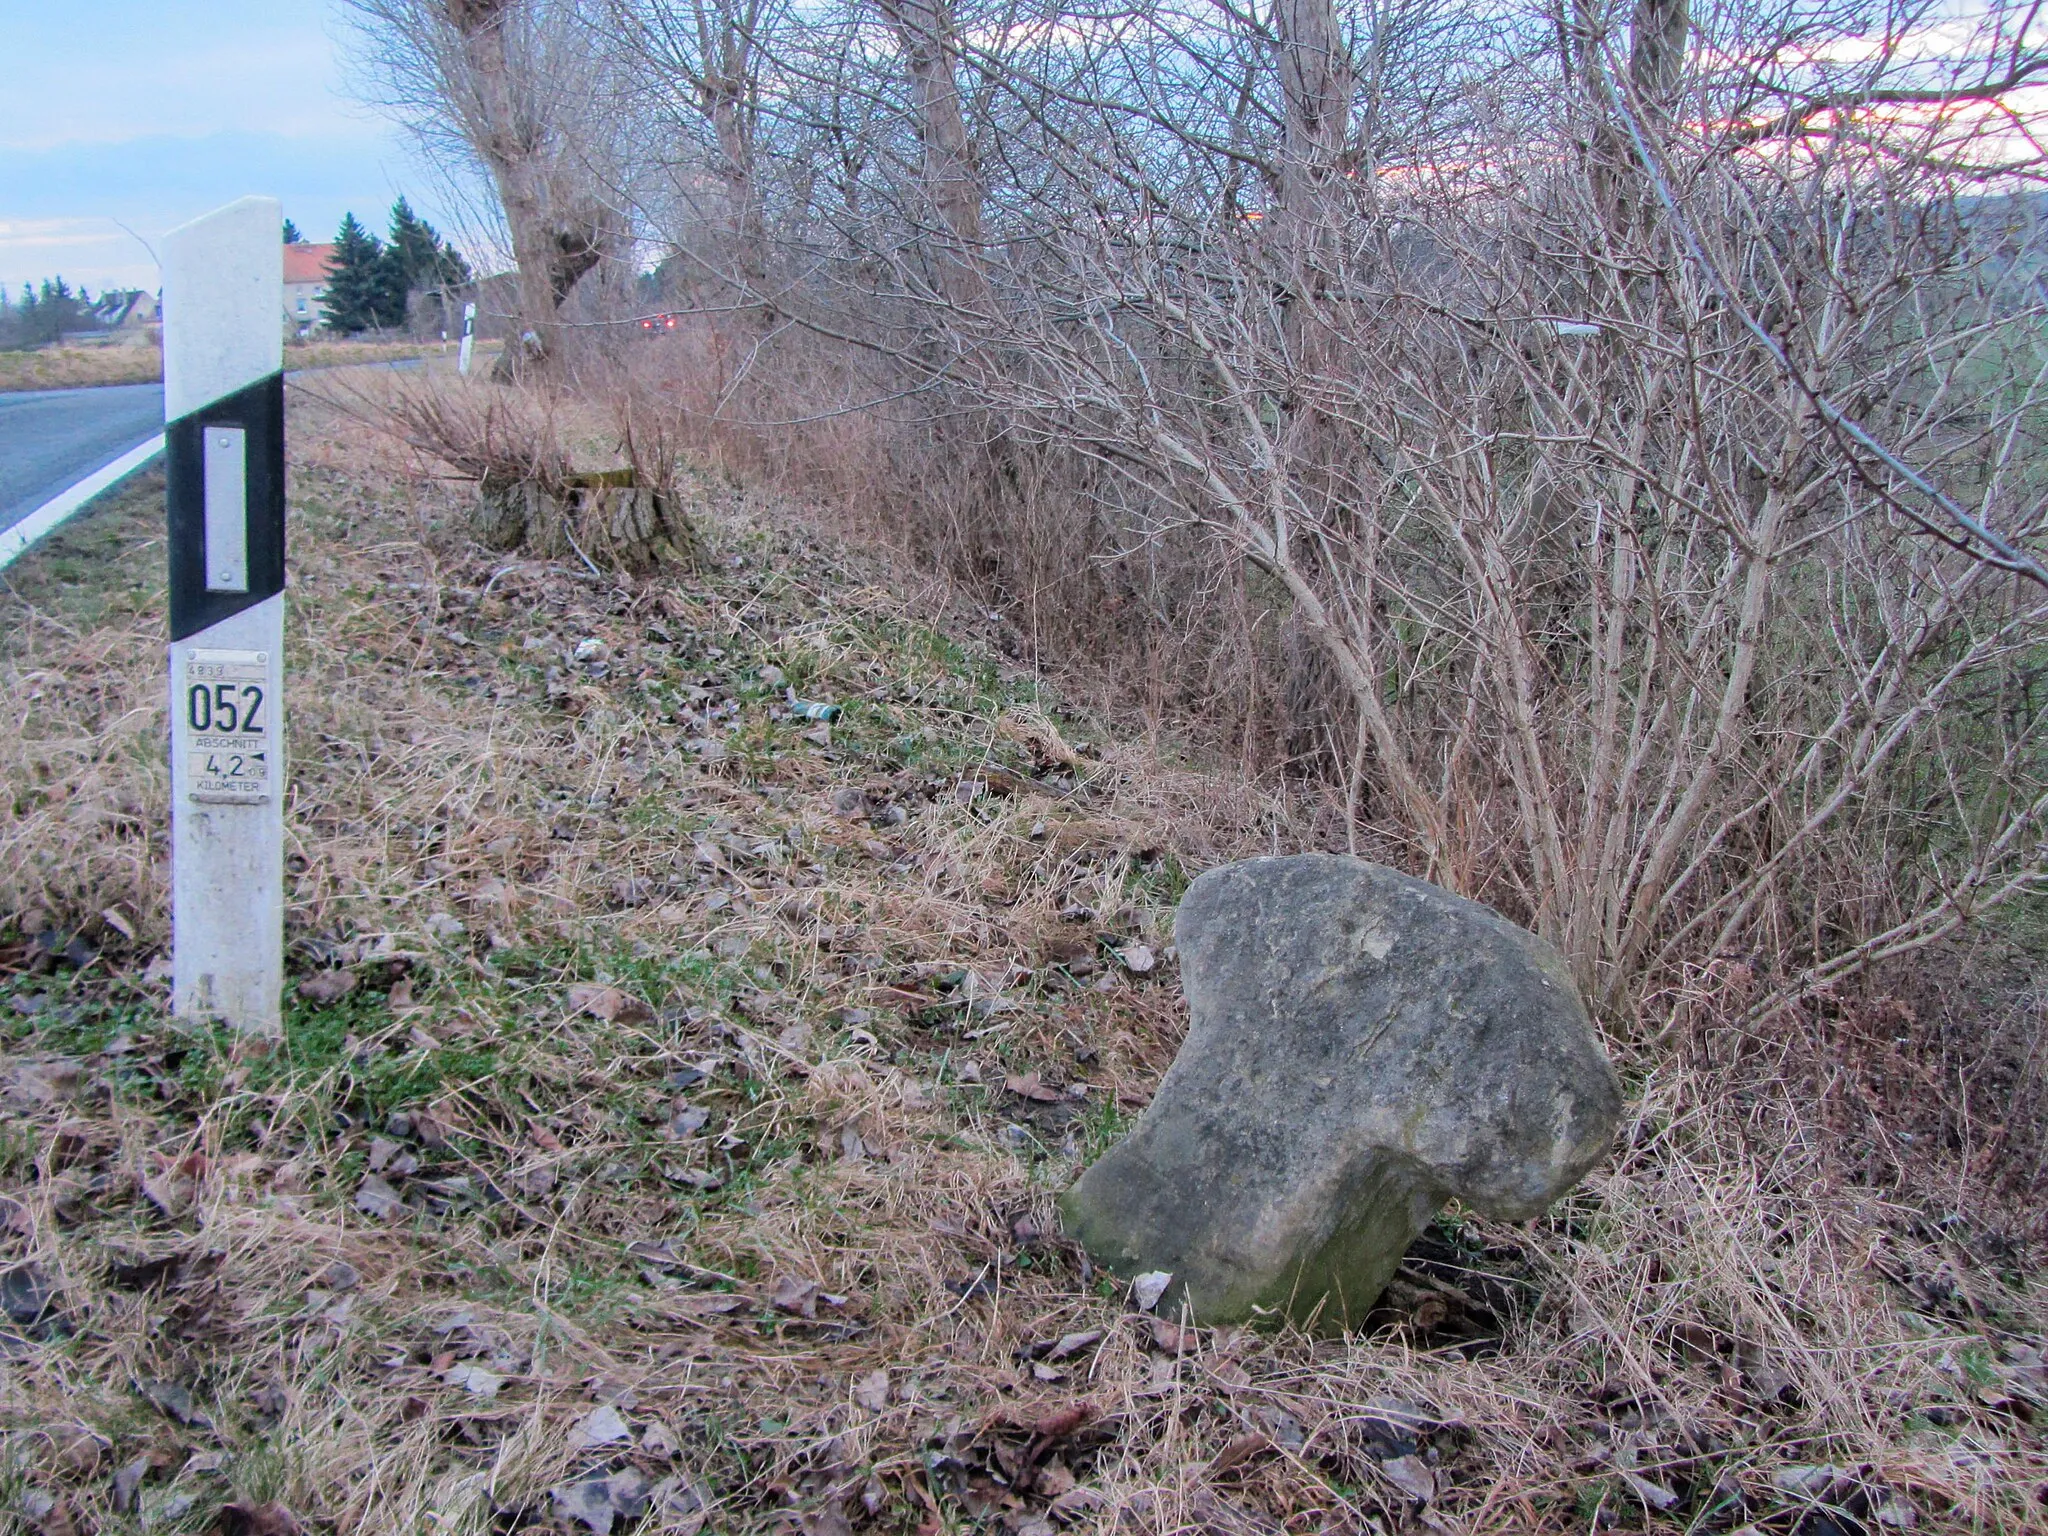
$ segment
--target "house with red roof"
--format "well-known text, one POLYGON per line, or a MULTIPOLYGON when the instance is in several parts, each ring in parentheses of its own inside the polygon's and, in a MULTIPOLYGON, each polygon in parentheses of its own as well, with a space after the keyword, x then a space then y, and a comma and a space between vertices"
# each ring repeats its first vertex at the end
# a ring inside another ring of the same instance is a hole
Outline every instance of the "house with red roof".
POLYGON ((283 245, 284 319, 288 335, 307 336, 321 324, 320 302, 328 286, 330 266, 336 247, 332 244, 297 242, 283 245))

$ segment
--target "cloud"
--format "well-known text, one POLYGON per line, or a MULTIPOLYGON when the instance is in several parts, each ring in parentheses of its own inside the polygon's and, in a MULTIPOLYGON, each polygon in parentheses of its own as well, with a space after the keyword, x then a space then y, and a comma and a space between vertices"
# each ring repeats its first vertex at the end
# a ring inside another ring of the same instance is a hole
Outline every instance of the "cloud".
POLYGON ((380 228, 392 201, 403 192, 431 218, 436 216, 430 178, 395 133, 358 132, 343 135, 297 136, 275 133, 224 132, 197 137, 152 136, 111 143, 71 143, 0 156, 0 281, 12 286, 61 271, 69 280, 94 286, 157 286, 154 262, 142 243, 211 208, 252 193, 276 196, 310 238, 323 238, 337 226, 344 212, 352 211, 373 229, 380 228), (133 228, 140 240, 120 231, 121 223, 133 228))
POLYGON ((87 7, 57 4, 11 7, 2 44, 8 67, 5 89, 0 91, 0 150, 41 150, 76 142, 104 142, 157 135, 198 136, 220 131, 274 132, 295 136, 331 136, 363 131, 367 114, 347 97, 335 43, 351 26, 347 0, 95 0, 87 7))
POLYGON ((329 238, 346 211, 378 230, 401 192, 451 236, 460 230, 441 181, 421 163, 405 133, 348 98, 336 45, 353 23, 347 0, 93 0, 93 4, 14 6, 0 32, 0 58, 7 67, 0 98, 0 281, 12 287, 58 273, 91 286, 157 286, 154 261, 144 245, 189 218, 251 192, 275 196, 310 238, 329 238))
POLYGON ((140 242, 106 219, 52 219, 48 220, 0 220, 0 280, 11 292, 40 277, 61 275, 74 286, 85 286, 96 292, 106 288, 157 287, 155 262, 140 242))
POLYGON ((201 48, 174 48, 149 57, 99 59, 88 69, 23 70, 9 82, 0 111, 0 150, 35 151, 82 141, 110 142, 143 135, 194 135, 223 130, 266 131, 301 136, 368 132, 361 110, 339 99, 328 83, 334 65, 324 35, 315 31, 221 41, 201 48))

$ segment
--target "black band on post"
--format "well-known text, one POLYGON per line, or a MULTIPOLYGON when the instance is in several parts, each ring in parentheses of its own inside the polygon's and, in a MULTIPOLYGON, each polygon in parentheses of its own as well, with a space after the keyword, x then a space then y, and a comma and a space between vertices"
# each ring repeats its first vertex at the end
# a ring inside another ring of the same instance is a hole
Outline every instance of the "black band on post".
POLYGON ((281 592, 285 584, 284 378, 281 371, 211 403, 167 425, 165 432, 167 483, 170 639, 180 641, 281 592), (247 591, 210 591, 207 585, 203 430, 208 427, 237 426, 246 432, 247 591))

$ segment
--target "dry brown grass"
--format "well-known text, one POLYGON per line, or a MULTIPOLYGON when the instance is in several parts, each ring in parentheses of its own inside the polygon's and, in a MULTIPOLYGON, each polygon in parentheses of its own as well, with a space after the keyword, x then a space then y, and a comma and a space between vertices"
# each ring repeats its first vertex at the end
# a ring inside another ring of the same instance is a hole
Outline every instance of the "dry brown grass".
MULTIPOLYGON (((161 347, 153 334, 146 344, 54 346, 32 351, 0 351, 0 393, 158 382, 163 378, 161 347)), ((310 341, 287 343, 284 358, 287 370, 325 369, 369 363, 440 357, 453 351, 431 343, 368 341, 310 341)))
MULTIPOLYGON (((284 353, 284 367, 290 371, 333 368, 366 363, 400 361, 415 358, 455 358, 455 345, 404 341, 315 339, 287 342, 284 353)), ((487 349, 478 353, 488 362, 487 349)))
POLYGON ((1636 1110, 1613 1164, 1544 1222, 1514 1228, 1449 1218, 1424 1240, 1370 1336, 1340 1340, 1154 1327, 1056 1237, 1050 1200, 1147 1097, 1182 1028, 1172 973, 1126 975, 1114 951, 1143 936, 1165 947, 1179 888, 1209 862, 1328 837, 1313 802, 1181 762, 1000 667, 944 596, 808 533, 791 509, 706 479, 698 489, 715 556, 703 574, 652 582, 491 555, 462 538, 460 495, 299 393, 294 409, 289 942, 301 974, 343 968, 355 989, 322 1005, 302 989, 274 1056, 163 1018, 161 626, 147 485, 16 565, 0 645, 7 814, 0 820, 1 1258, 13 1320, 0 1329, 0 1465, 6 1503, 43 1532, 206 1529, 226 1501, 329 1531, 478 1532, 565 1525, 547 1490, 599 1470, 681 1479, 642 1530, 943 1531, 973 1526, 1164 1532, 1864 1530, 1911 1507, 1922 1529, 2038 1530, 2048 1471, 2035 1414, 2048 1411, 2037 1290, 1963 1154, 1899 1151, 1874 1173, 1828 1111, 1852 1090, 1818 1053, 1731 1034, 1701 997, 1654 1054, 1624 1063, 1636 1110), (635 1442, 577 1450, 568 1431, 609 1401, 635 1442), (824 740, 784 710, 788 690, 846 706, 824 740), (1029 1072, 1080 1095, 1042 1103, 1006 1086, 1029 1072), (402 1206, 379 1218, 369 1174, 373 1159, 402 1206))
POLYGON ((163 377, 161 349, 153 342, 141 345, 54 346, 32 351, 0 351, 0 393, 157 382, 163 377))

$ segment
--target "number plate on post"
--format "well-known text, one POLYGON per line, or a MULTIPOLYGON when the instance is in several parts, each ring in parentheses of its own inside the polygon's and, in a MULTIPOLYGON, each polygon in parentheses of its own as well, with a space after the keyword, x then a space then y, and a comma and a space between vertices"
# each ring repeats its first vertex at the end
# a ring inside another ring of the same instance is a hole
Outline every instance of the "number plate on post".
POLYGON ((193 801, 221 804, 256 804, 268 800, 272 792, 271 718, 273 707, 269 695, 269 654, 263 651, 193 649, 186 656, 183 698, 178 701, 187 731, 185 772, 187 793, 193 801))

